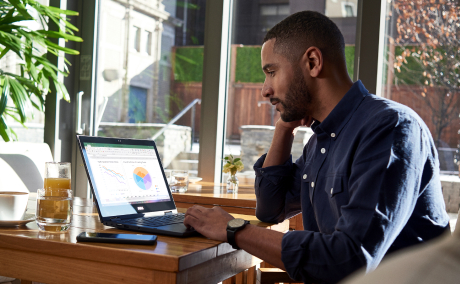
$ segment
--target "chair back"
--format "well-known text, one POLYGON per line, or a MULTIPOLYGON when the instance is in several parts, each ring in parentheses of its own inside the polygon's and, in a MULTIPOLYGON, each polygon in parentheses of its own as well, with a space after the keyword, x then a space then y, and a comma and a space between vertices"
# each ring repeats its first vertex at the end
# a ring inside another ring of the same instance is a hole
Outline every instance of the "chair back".
POLYGON ((36 192, 38 189, 43 187, 44 181, 44 174, 45 162, 53 161, 53 160, 49 146, 45 143, 11 142, 6 143, 0 143, 0 191, 21 191, 36 192))

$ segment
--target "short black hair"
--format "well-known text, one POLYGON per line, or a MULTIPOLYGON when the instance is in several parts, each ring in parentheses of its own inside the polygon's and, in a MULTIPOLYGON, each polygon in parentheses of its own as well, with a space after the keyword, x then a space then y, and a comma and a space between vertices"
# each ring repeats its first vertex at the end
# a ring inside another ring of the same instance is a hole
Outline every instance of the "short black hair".
POLYGON ((309 47, 314 46, 320 49, 325 60, 332 61, 340 60, 345 61, 345 55, 344 51, 345 45, 343 36, 336 24, 326 16, 320 13, 312 11, 303 11, 294 14, 288 17, 269 30, 264 39, 264 43, 271 39, 276 39, 273 51, 284 56, 290 61, 297 62, 309 47))

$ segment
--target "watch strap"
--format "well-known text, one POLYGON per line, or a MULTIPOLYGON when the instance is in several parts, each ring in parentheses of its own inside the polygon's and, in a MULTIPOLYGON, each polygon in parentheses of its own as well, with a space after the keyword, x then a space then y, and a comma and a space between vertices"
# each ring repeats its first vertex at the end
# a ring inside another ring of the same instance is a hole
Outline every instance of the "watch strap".
POLYGON ((235 236, 236 232, 242 229, 248 224, 251 222, 245 220, 244 224, 242 226, 235 228, 228 228, 227 226, 227 242, 235 249, 240 249, 237 245, 235 240, 235 236))

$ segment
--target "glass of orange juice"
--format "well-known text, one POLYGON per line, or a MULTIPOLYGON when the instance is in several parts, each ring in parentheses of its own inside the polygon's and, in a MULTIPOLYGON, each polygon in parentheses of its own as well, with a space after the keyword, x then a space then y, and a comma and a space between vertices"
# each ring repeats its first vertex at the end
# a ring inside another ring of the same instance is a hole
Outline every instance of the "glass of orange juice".
POLYGON ((70 227, 72 211, 71 171, 71 164, 67 162, 47 162, 45 165, 45 169, 44 188, 37 191, 37 198, 36 221, 39 228, 45 231, 59 231, 57 232, 67 231, 70 227))

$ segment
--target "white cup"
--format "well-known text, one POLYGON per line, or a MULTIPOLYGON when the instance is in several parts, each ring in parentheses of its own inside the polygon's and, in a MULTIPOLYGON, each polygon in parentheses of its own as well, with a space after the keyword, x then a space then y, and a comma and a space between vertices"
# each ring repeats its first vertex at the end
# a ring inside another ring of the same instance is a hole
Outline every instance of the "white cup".
POLYGON ((0 191, 0 221, 15 221, 22 220, 26 210, 28 201, 29 193, 26 192, 0 191))

